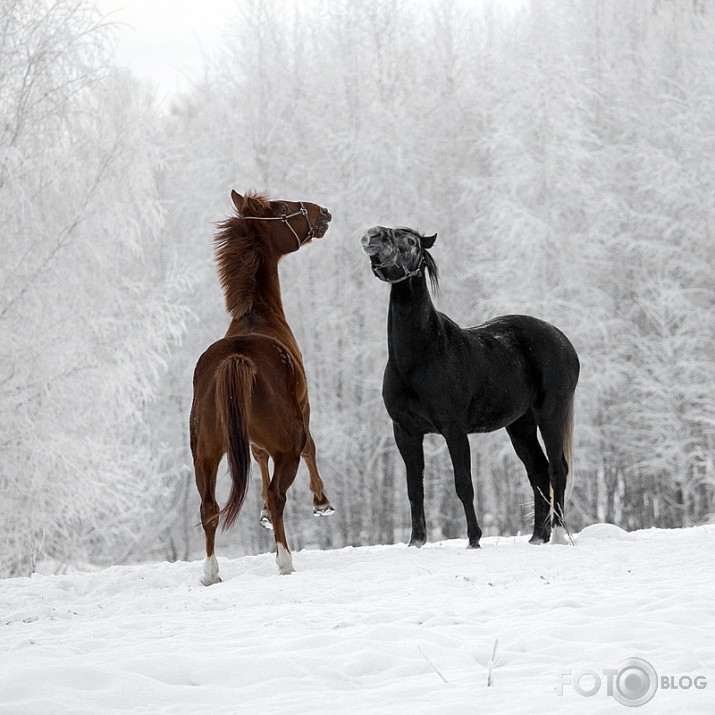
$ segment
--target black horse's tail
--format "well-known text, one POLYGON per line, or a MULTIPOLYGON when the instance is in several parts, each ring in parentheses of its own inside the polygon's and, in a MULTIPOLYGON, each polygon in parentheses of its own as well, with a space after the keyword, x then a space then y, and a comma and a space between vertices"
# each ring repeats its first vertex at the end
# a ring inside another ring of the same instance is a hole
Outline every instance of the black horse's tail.
POLYGON ((230 527, 238 516, 246 495, 250 474, 250 446, 247 426, 256 367, 252 360, 242 355, 233 355, 222 362, 218 368, 216 378, 216 405, 219 421, 223 429, 227 458, 232 484, 228 502, 221 511, 224 531, 230 527))
POLYGON ((562 428, 563 450, 563 454, 567 464, 568 471, 565 492, 565 500, 570 497, 573 487, 574 476, 573 455, 573 437, 574 415, 574 400, 572 395, 568 408, 567 417, 562 428))

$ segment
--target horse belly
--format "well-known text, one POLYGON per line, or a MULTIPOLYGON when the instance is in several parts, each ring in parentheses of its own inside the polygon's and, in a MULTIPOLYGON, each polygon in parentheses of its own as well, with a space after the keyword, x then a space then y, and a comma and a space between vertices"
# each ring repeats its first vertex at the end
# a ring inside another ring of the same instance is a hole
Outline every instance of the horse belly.
POLYGON ((478 432, 481 433, 491 432, 505 427, 512 423, 524 414, 528 408, 526 407, 508 407, 499 405, 488 408, 480 407, 470 408, 467 432, 472 433, 478 432))
POLYGON ((511 424, 529 410, 534 400, 534 391, 522 380, 520 375, 515 374, 495 385, 474 394, 468 408, 468 432, 489 432, 498 430, 511 424))

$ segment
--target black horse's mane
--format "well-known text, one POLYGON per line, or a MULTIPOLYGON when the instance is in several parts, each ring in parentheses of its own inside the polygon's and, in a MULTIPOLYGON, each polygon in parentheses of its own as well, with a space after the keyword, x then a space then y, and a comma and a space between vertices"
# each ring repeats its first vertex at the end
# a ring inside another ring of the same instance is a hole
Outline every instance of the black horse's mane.
POLYGON ((439 291, 439 269, 433 257, 427 250, 423 249, 423 259, 426 270, 430 280, 432 291, 436 295, 439 291))
MULTIPOLYGON (((439 269, 434 259, 427 249, 422 248, 422 256, 424 265, 429 278, 433 294, 439 293, 439 269)), ((416 230, 405 227, 401 227, 405 230, 410 232, 420 239, 420 244, 422 244, 422 240, 426 238, 423 234, 416 230)))

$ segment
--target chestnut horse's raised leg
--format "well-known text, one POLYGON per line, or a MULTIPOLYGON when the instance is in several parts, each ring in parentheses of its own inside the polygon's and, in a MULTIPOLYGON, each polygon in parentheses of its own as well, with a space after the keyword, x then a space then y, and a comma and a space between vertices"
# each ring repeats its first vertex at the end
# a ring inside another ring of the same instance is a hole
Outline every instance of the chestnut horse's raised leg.
POLYGON ((286 500, 286 493, 295 479, 300 459, 299 455, 292 455, 281 454, 273 456, 275 467, 273 477, 267 490, 267 501, 273 525, 277 551, 276 560, 280 574, 288 574, 293 572, 292 556, 288 546, 285 531, 283 517, 286 500))
POLYGON ((268 490, 270 483, 270 476, 268 466, 269 455, 267 451, 251 444, 251 450, 254 458, 258 463, 262 481, 262 491, 263 505, 260 516, 260 525, 269 530, 273 530, 273 527, 268 507, 268 490))
MULTIPOLYGON (((315 444, 310 433, 306 430, 307 437, 305 446, 301 454, 309 471, 310 481, 310 489, 313 494, 314 515, 319 517, 332 515, 335 511, 324 491, 324 484, 318 472, 316 461, 316 449, 315 444)), ((273 527, 269 511, 267 494, 270 480, 268 465, 269 454, 264 450, 252 445, 252 453, 259 466, 262 480, 262 497, 264 502, 260 517, 260 525, 272 531, 273 527)))
POLYGON ((314 441, 307 427, 307 420, 306 423, 306 442, 301 455, 305 462, 309 472, 310 478, 310 489, 313 494, 313 499, 314 515, 319 517, 333 514, 335 510, 324 492, 324 484, 318 472, 316 461, 316 449, 314 441))

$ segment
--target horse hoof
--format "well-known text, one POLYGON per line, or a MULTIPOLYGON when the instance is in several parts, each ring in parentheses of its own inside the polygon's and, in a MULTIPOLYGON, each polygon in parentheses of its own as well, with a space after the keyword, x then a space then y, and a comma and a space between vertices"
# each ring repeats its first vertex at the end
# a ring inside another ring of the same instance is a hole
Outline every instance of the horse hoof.
POLYGON ((426 543, 426 540, 422 539, 418 540, 419 539, 411 539, 408 545, 410 547, 415 547, 419 549, 420 548, 426 543))
POLYGON ((563 527, 557 526, 553 528, 551 536, 550 543, 553 544, 567 545, 569 541, 566 530, 563 527))
POLYGON ((466 547, 469 549, 480 549, 481 547, 479 541, 474 541, 476 542, 469 542, 468 546, 466 547))
POLYGON ((285 575, 293 573, 295 570, 293 566, 292 557, 291 553, 281 544, 277 544, 276 561, 280 575, 285 575))
POLYGON ((217 577, 211 578, 202 577, 201 580, 202 585, 207 586, 213 585, 222 582, 222 580, 219 576, 215 576, 217 577))
POLYGON ((259 523, 264 529, 272 531, 273 529, 273 525, 271 521, 270 516, 266 513, 262 513, 260 517, 259 523))
POLYGON ((330 504, 325 504, 327 505, 315 507, 314 505, 313 514, 316 517, 324 517, 329 516, 335 513, 335 508, 330 504))
POLYGON ((205 558, 203 565, 203 575, 200 582, 205 586, 209 586, 221 582, 221 579, 219 575, 219 565, 217 560, 215 554, 210 555, 205 558))
POLYGON ((530 544, 537 545, 542 545, 547 539, 542 538, 544 537, 533 535, 529 541, 530 544))

